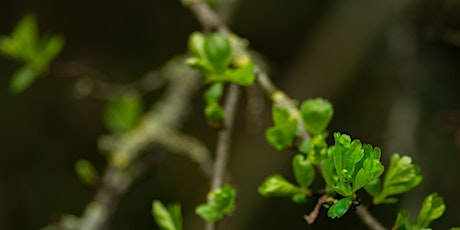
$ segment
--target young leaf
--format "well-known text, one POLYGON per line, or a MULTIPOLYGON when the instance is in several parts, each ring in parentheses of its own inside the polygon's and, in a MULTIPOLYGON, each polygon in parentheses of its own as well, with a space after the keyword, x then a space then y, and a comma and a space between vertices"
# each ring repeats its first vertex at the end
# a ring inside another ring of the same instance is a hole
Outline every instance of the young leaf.
POLYGON ((42 54, 41 54, 44 64, 46 65, 59 54, 62 49, 64 45, 64 40, 62 37, 58 36, 53 36, 51 37, 43 40, 44 46, 43 44, 42 54))
POLYGON ((384 169, 383 165, 381 164, 380 159, 381 153, 380 148, 376 147, 374 148, 370 145, 367 144, 363 146, 364 154, 363 161, 359 162, 363 164, 358 164, 357 167, 360 168, 355 176, 353 184, 353 191, 357 191, 373 180, 379 177, 383 173, 384 169))
POLYGON ((303 191, 303 190, 297 187, 286 180, 283 176, 276 174, 272 175, 265 179, 265 181, 260 185, 258 189, 259 193, 260 194, 265 197, 280 197, 291 196, 295 195, 295 194, 303 191))
POLYGON ((175 204, 171 205, 168 206, 168 210, 160 201, 155 200, 152 204, 152 214, 158 226, 161 230, 182 230, 182 224, 181 209, 179 204, 175 204))
POLYGON ((375 197, 379 195, 381 191, 381 179, 379 178, 375 178, 375 179, 369 182, 364 188, 371 196, 375 197))
POLYGON ((207 203, 200 205, 196 207, 195 212, 197 214, 207 222, 214 222, 219 220, 225 215, 234 210, 236 193, 232 186, 227 184, 221 188, 214 190, 209 193, 207 197, 207 203))
POLYGON ((223 93, 224 88, 222 83, 213 83, 215 84, 211 84, 205 92, 204 94, 204 98, 207 103, 209 103, 218 102, 221 97, 223 93))
POLYGON ((27 66, 25 66, 16 71, 16 72, 12 77, 9 86, 10 92, 17 94, 22 92, 26 89, 32 85, 32 84, 36 79, 38 75, 33 69, 27 66))
POLYGON ((213 33, 206 38, 204 42, 204 51, 206 58, 212 66, 216 73, 220 74, 224 73, 229 64, 231 59, 232 51, 229 39, 222 35, 217 33, 213 33))
POLYGON ((39 38, 38 37, 38 31, 36 19, 34 16, 29 14, 25 16, 18 22, 13 31, 11 35, 12 40, 17 44, 17 49, 7 55, 25 61, 29 61, 36 56, 38 45, 39 38))
POLYGON ((218 124, 221 124, 225 118, 225 112, 224 108, 220 106, 217 102, 213 102, 215 103, 210 103, 205 106, 205 114, 208 124, 212 126, 218 126, 218 124))
POLYGON ((302 103, 301 108, 302 118, 306 127, 308 131, 314 135, 321 134, 325 130, 329 123, 332 117, 333 113, 333 109, 332 104, 328 101, 324 99, 320 98, 310 99, 302 103))
POLYGON ((136 94, 125 94, 125 95, 113 97, 107 104, 105 108, 104 117, 104 122, 106 126, 111 132, 119 134, 125 133, 133 129, 137 124, 139 120, 141 114, 142 108, 142 104, 141 97, 136 94))
POLYGON ((333 154, 335 167, 338 175, 341 180, 345 183, 351 182, 352 177, 355 171, 355 165, 364 157, 364 152, 361 147, 362 147, 360 140, 355 140, 354 139, 352 143, 350 136, 343 134, 338 133, 334 133, 335 143, 335 150, 333 154))
POLYGON ((198 32, 194 32, 189 36, 188 43, 188 48, 196 57, 201 59, 204 58, 205 58, 204 49, 205 37, 202 33, 198 32))
POLYGON ((428 227, 433 220, 437 219, 442 216, 446 208, 443 198, 439 196, 435 193, 431 193, 428 197, 425 198, 416 223, 414 224, 418 228, 424 228, 428 227))
POLYGON ((293 162, 292 162, 294 174, 297 182, 300 186, 301 187, 306 189, 307 188, 311 185, 315 176, 315 172, 314 168, 312 164, 304 155, 298 154, 293 158, 293 162))
POLYGON ((274 126, 268 129, 265 134, 267 142, 274 148, 279 151, 289 146, 293 142, 297 135, 297 122, 295 119, 291 118, 289 112, 285 109, 278 106, 274 106, 272 110, 272 117, 274 122, 274 126))
POLYGON ((398 213, 396 221, 392 229, 397 230, 411 230, 411 227, 409 221, 409 213, 406 211, 403 210, 398 213))
POLYGON ((75 170, 81 182, 85 184, 94 185, 95 181, 98 176, 97 170, 96 170, 91 162, 85 159, 80 159, 76 162, 75 166, 75 170))
POLYGON ((328 216, 331 218, 339 218, 343 216, 347 211, 349 208, 351 204, 351 200, 353 200, 349 197, 345 198, 343 198, 331 206, 328 211, 328 216))
POLYGON ((385 176, 382 190, 380 194, 373 199, 374 204, 387 203, 396 201, 395 198, 391 199, 387 198, 387 197, 396 195, 407 192, 416 186, 421 182, 422 178, 420 174, 418 166, 414 165, 410 157, 406 156, 401 157, 397 154, 394 154, 391 158, 389 167, 385 176))
POLYGON ((256 77, 254 71, 254 63, 250 62, 252 63, 246 65, 243 67, 233 70, 229 70, 224 76, 224 80, 228 81, 244 86, 252 85, 256 77))

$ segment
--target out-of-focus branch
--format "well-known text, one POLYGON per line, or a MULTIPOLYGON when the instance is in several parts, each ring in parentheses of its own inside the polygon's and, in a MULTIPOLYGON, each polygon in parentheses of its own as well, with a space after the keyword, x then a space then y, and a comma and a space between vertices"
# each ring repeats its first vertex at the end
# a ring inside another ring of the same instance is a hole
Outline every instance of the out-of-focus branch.
POLYGON ((99 99, 104 99, 111 98, 114 94, 135 91, 141 93, 147 93, 158 89, 164 85, 166 81, 158 71, 150 71, 148 72, 138 79, 132 82, 124 84, 118 84, 105 81, 101 79, 107 79, 109 76, 96 68, 82 62, 74 61, 66 62, 57 63, 53 66, 53 70, 57 76, 78 78, 74 86, 74 95, 78 98, 92 97, 99 99))
POLYGON ((184 57, 177 57, 165 64, 159 72, 169 83, 164 95, 150 110, 145 113, 136 128, 123 136, 114 138, 106 138, 110 144, 105 143, 109 150, 109 165, 102 177, 102 182, 93 200, 87 206, 81 218, 77 221, 73 218, 67 218, 59 223, 45 229, 72 230, 76 229, 83 230, 99 230, 108 228, 108 221, 115 210, 119 199, 139 177, 151 168, 149 162, 142 159, 141 151, 154 144, 160 145, 165 149, 169 151, 184 154, 200 165, 207 175, 212 162, 209 152, 201 142, 177 131, 180 127, 183 119, 190 107, 190 100, 201 85, 201 78, 193 71, 184 64, 184 57), (64 227, 62 223, 73 223, 73 226, 64 227))

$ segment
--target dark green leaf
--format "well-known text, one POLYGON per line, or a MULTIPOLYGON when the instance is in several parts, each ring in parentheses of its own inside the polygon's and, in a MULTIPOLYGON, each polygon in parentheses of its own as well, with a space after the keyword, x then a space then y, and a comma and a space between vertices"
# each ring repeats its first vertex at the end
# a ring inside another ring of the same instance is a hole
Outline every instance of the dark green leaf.
POLYGON ((113 97, 107 104, 105 109, 104 118, 104 122, 106 126, 111 132, 120 134, 125 133, 133 129, 137 124, 141 115, 142 109, 142 103, 141 98, 138 94, 132 93, 127 94, 113 97))
POLYGON ((272 175, 265 179, 265 180, 262 184, 258 189, 259 193, 260 194, 265 197, 282 197, 291 196, 303 191, 303 190, 288 182, 283 176, 277 174, 273 175, 272 175))
POLYGON ((12 77, 9 87, 11 92, 16 94, 22 92, 26 89, 31 86, 31 84, 35 81, 38 76, 38 74, 31 68, 27 66, 25 66, 16 71, 15 73, 12 77))
POLYGON ((442 216, 445 211, 446 207, 443 198, 439 196, 435 193, 434 193, 426 197, 424 201, 418 217, 417 221, 415 225, 419 228, 424 228, 428 227, 433 220, 437 219, 442 216))
POLYGON ((347 211, 349 208, 351 204, 351 200, 353 200, 349 197, 345 198, 343 198, 331 206, 328 211, 328 216, 331 218, 339 218, 343 216, 347 211))
POLYGON ((232 51, 230 42, 228 38, 222 35, 217 33, 213 33, 206 38, 204 44, 204 51, 206 58, 214 69, 216 73, 220 74, 224 73, 229 64, 231 59, 232 51))
POLYGON ((409 213, 406 211, 403 210, 398 213, 396 221, 392 229, 397 230, 410 230, 411 228, 410 224, 409 223, 409 213))
POLYGON ((152 204, 152 214, 158 226, 161 230, 182 230, 182 224, 181 209, 179 204, 175 204, 171 205, 168 206, 168 210, 160 201, 155 200, 152 204))
POLYGON ((332 117, 333 113, 333 109, 332 104, 328 101, 324 99, 320 98, 310 99, 302 103, 301 108, 302 118, 306 127, 308 131, 314 135, 321 134, 325 130, 329 123, 332 117))
POLYGON ((302 188, 308 188, 311 184, 312 183, 315 176, 315 172, 314 168, 312 164, 304 155, 298 154, 293 158, 293 162, 292 162, 294 174, 297 182, 302 188))

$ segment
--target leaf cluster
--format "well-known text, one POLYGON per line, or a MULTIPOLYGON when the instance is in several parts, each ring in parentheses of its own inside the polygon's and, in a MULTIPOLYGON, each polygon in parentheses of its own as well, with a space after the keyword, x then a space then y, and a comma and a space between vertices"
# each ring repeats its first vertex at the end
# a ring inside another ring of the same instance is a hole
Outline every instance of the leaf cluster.
POLYGON ((21 68, 14 73, 9 85, 10 91, 14 93, 20 93, 29 87, 36 79, 39 76, 47 73, 50 63, 60 52, 64 44, 64 40, 62 37, 54 35, 40 37, 36 20, 33 15, 26 15, 20 20, 14 28, 10 36, 0 36, 0 53, 1 53, 8 58, 18 61, 23 64, 21 68))
POLYGON ((208 222, 214 222, 219 220, 225 215, 229 213, 234 210, 235 204, 236 192, 232 186, 227 184, 222 187, 209 192, 207 198, 207 203, 201 204, 196 207, 195 212, 203 219, 208 222))
MULTIPOLYGON (((437 219, 442 216, 446 209, 446 207, 443 198, 439 196, 435 193, 433 193, 426 197, 423 203, 417 219, 414 223, 409 223, 409 213, 403 210, 399 212, 396 220, 395 224, 392 229, 399 230, 411 230, 426 229, 430 225, 433 220, 437 219)), ((457 228, 451 228, 454 229, 459 229, 457 228)))
POLYGON ((223 94, 224 88, 224 83, 229 82, 244 86, 252 85, 255 79, 254 64, 250 59, 248 55, 243 51, 246 44, 235 36, 228 37, 217 33, 213 33, 207 36, 199 32, 193 32, 189 38, 188 47, 193 56, 187 59, 186 63, 191 67, 199 70, 205 79, 205 83, 210 84, 204 95, 206 104, 205 109, 205 113, 208 123, 213 126, 219 126, 225 116, 225 112, 219 103, 219 101, 223 94))

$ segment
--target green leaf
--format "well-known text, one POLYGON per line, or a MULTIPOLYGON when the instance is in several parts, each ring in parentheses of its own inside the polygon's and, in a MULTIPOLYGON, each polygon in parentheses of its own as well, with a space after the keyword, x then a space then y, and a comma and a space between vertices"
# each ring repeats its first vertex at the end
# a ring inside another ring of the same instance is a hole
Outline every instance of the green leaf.
POLYGON ((449 230, 460 230, 460 227, 453 227, 449 230))
POLYGON ((402 210, 398 213, 396 221, 392 229, 397 230, 411 230, 411 227, 409 221, 409 213, 406 211, 402 210))
POLYGON ((11 92, 17 94, 22 92, 26 89, 32 85, 32 84, 36 79, 38 75, 33 69, 27 66, 25 66, 16 71, 15 73, 12 77, 11 82, 10 80, 9 88, 11 92))
POLYGON ((80 159, 76 162, 75 166, 75 170, 81 182, 85 184, 94 185, 98 176, 97 170, 96 170, 91 162, 85 159, 80 159))
POLYGON ((292 162, 294 174, 297 182, 302 188, 308 188, 311 184, 312 183, 315 176, 315 172, 314 168, 312 164, 304 155, 298 154, 293 158, 293 162, 292 162))
POLYGON ((364 187, 365 189, 370 195, 374 197, 379 195, 381 191, 381 179, 379 178, 375 178, 375 179, 371 181, 364 187))
POLYGON ((381 151, 378 147, 374 148, 370 145, 367 144, 363 146, 364 154, 363 160, 357 166, 357 168, 360 168, 358 172, 355 176, 353 184, 353 191, 356 191, 362 188, 376 178, 377 178, 384 172, 384 168, 380 161, 381 151))
POLYGON ((38 46, 38 31, 36 19, 33 15, 30 14, 25 16, 18 22, 13 31, 11 35, 12 40, 14 40, 17 46, 13 53, 9 53, 9 55, 15 58, 25 60, 30 60, 36 56, 38 46))
POLYGON ((382 191, 378 196, 374 197, 373 203, 376 204, 384 203, 384 202, 388 196, 392 196, 407 192, 416 186, 421 182, 422 178, 418 166, 414 165, 410 157, 406 156, 401 157, 397 154, 394 154, 391 158, 389 167, 385 176, 382 191))
POLYGON ((207 203, 199 205, 195 210, 195 213, 208 222, 214 222, 219 220, 225 215, 229 213, 234 210, 235 204, 236 193, 231 185, 227 184, 221 188, 213 190, 208 194, 207 199, 207 203))
POLYGON ((224 76, 224 80, 228 81, 244 86, 248 86, 253 84, 256 77, 254 71, 254 63, 250 62, 252 63, 246 65, 246 66, 233 70, 229 70, 224 76))
POLYGON ((215 84, 211 84, 205 92, 204 94, 204 98, 207 103, 211 103, 218 102, 220 99, 223 93, 224 88, 222 83, 213 83, 215 84))
POLYGON ((219 105, 218 103, 214 102, 215 103, 210 103, 205 106, 205 115, 207 119, 208 124, 212 126, 217 126, 223 122, 225 118, 225 112, 224 108, 219 105))
POLYGON ((300 204, 304 204, 308 202, 306 191, 301 191, 291 196, 291 200, 295 203, 300 204))
MULTIPOLYGON (((320 164, 325 156, 328 146, 326 142, 326 139, 327 135, 325 134, 320 134, 312 137, 309 144, 310 149, 308 151, 308 159, 314 164, 320 164)), ((308 148, 305 146, 307 141, 303 141, 300 145, 299 150, 303 148, 308 148)), ((305 150, 306 149, 302 149, 301 152, 305 150)))
POLYGON ((223 217, 222 213, 213 206, 208 204, 202 204, 198 206, 197 206, 194 212, 207 222, 214 222, 219 220, 223 217))
POLYGON ((272 175, 265 179, 265 181, 260 185, 258 189, 259 193, 260 194, 265 197, 281 197, 292 196, 298 193, 304 191, 286 180, 283 176, 276 174, 272 175))
POLYGON ((152 204, 152 214, 158 226, 161 230, 182 230, 182 220, 181 209, 179 204, 175 204, 169 205, 167 209, 160 201, 155 200, 152 204))
POLYGON ((343 198, 331 206, 328 211, 328 216, 331 218, 339 218, 343 216, 347 211, 349 208, 351 204, 351 200, 353 200, 349 197, 345 198, 343 198))
POLYGON ((352 143, 350 136, 343 134, 338 133, 334 133, 335 143, 335 150, 333 154, 335 167, 337 174, 341 180, 345 183, 352 182, 352 177, 355 171, 355 166, 364 156, 364 152, 361 147, 362 147, 360 140, 355 140, 354 139, 352 143))
POLYGON ((216 73, 220 74, 224 73, 229 64, 231 59, 232 51, 230 42, 228 38, 218 33, 213 33, 206 38, 204 42, 204 51, 206 58, 214 69, 216 73))
POLYGON ((201 58, 205 58, 204 48, 204 44, 206 39, 204 35, 202 33, 198 32, 194 32, 189 36, 188 43, 188 48, 196 57, 201 58))
POLYGON ((417 221, 415 225, 419 228, 424 228, 428 227, 433 220, 437 219, 442 216, 445 211, 446 207, 443 198, 439 196, 435 193, 433 193, 426 197, 424 201, 418 217, 417 221))
POLYGON ((329 123, 332 117, 333 113, 333 109, 332 104, 328 101, 324 99, 320 98, 310 99, 302 103, 301 110, 302 118, 306 127, 308 131, 314 135, 321 134, 325 130, 329 123))
POLYGON ((106 105, 104 115, 104 122, 107 128, 112 132, 118 134, 122 134, 132 130, 137 124, 140 118, 142 110, 142 102, 141 98, 138 94, 134 93, 129 93, 119 96, 114 96, 106 105))
POLYGON ((62 37, 58 36, 53 36, 48 39, 44 40, 44 44, 43 49, 41 55, 44 60, 45 63, 47 64, 59 54, 62 49, 64 45, 64 40, 62 37))
POLYGON ((265 134, 267 142, 274 148, 279 151, 291 145, 297 136, 297 120, 291 118, 289 112, 285 109, 278 106, 273 106, 272 113, 272 117, 274 122, 274 126, 268 129, 265 134))

